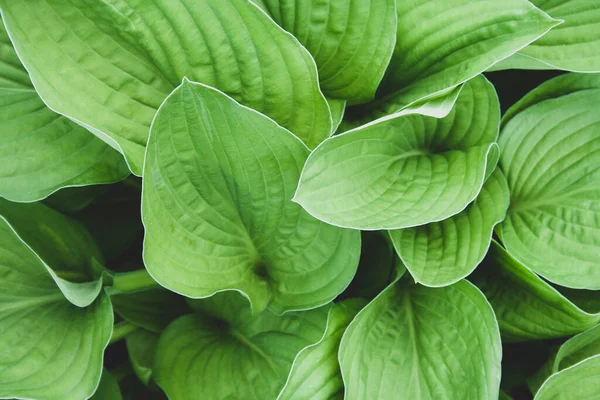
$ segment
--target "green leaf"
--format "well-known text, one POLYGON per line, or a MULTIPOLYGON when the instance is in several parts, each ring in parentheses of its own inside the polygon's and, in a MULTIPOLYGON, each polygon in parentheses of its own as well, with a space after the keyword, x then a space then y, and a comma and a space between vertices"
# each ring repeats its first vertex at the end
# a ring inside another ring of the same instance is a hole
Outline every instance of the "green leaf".
POLYGON ((589 400, 596 399, 600 390, 600 382, 597 377, 600 376, 600 356, 595 356, 562 371, 550 377, 544 384, 535 397, 535 400, 568 400, 572 399, 585 400, 589 400))
POLYGON ((549 82, 536 89, 522 102, 514 106, 516 110, 509 112, 500 135, 499 143, 502 150, 500 165, 507 178, 511 193, 511 204, 505 221, 497 227, 497 233, 509 252, 526 266, 550 281, 560 285, 575 288, 600 289, 600 270, 597 266, 600 253, 600 219, 596 217, 600 211, 600 138, 597 134, 600 124, 600 118, 596 105, 600 100, 600 76, 586 77, 570 75, 549 82))
POLYGON ((291 33, 304 45, 314 58, 318 68, 321 89, 329 97, 348 100, 350 104, 363 103, 372 99, 383 76, 392 55, 396 41, 397 17, 395 0, 261 0, 258 4, 262 6, 278 24, 291 33))
POLYGON ((478 194, 489 171, 494 169, 497 157, 496 141, 500 117, 499 103, 494 88, 484 77, 480 76, 468 82, 461 91, 454 108, 447 117, 440 119, 414 114, 388 119, 383 119, 326 140, 310 155, 304 167, 294 200, 303 206, 310 214, 323 221, 337 226, 367 230, 407 228, 445 219, 462 211, 478 194))
POLYGON ((499 64, 497 69, 506 69, 510 68, 523 69, 556 69, 580 72, 600 72, 600 5, 597 1, 581 0, 531 0, 532 3, 553 17, 565 21, 545 35, 523 49, 514 56, 499 64))
POLYGON ((360 253, 360 233, 333 227, 316 220, 291 201, 308 150, 297 138, 268 118, 239 104, 215 89, 185 81, 165 102, 157 114, 148 144, 143 185, 142 217, 146 230, 144 244, 144 262, 150 273, 163 287, 192 298, 203 298, 224 290, 239 290, 248 297, 257 312, 268 306, 276 312, 313 308, 329 302, 347 287, 355 273, 360 253))
POLYGON ((449 0, 432 2, 428 0, 405 0, 397 2, 398 20, 397 42, 391 62, 381 86, 382 96, 375 102, 367 106, 363 111, 377 116, 390 114, 416 102, 432 97, 436 97, 487 70, 496 63, 508 57, 543 35, 559 23, 525 0, 449 0))
POLYGON ((111 295, 112 303, 116 313, 124 319, 129 322, 150 331, 158 333, 162 332, 170 322, 190 311, 183 297, 177 295, 164 289, 152 289, 133 293, 111 295))
POLYGON ((88 131, 49 109, 40 98, 32 86, 26 71, 21 64, 0 20, 0 133, 0 196, 13 201, 31 202, 42 199, 62 188, 69 187, 115 182, 125 178, 129 172, 122 156, 88 131))
POLYGON ((159 338, 159 334, 151 331, 140 329, 126 336, 126 343, 130 361, 133 369, 137 377, 146 385, 150 384, 152 377, 155 356, 159 338))
POLYGON ((296 356, 302 349, 319 341, 325 332, 329 306, 303 312, 289 313, 279 316, 267 310, 253 317, 247 300, 235 292, 218 293, 211 298, 195 302, 199 313, 182 317, 171 324, 163 333, 159 341, 155 360, 154 379, 171 400, 219 399, 234 398, 249 400, 275 398, 284 385, 296 356))
POLYGON ((317 343, 302 350, 296 358, 285 386, 279 395, 277 400, 302 400, 306 399, 317 400, 344 399, 344 385, 338 360, 338 352, 343 333, 356 315, 365 304, 364 300, 356 299, 350 299, 334 305, 329 314, 326 331, 322 339, 317 343))
POLYGON ((554 356, 528 381, 530 390, 535 394, 546 380, 552 375, 581 362, 588 358, 595 356, 600 355, 600 325, 573 337, 562 344, 554 356))
POLYGON ((327 100, 330 110, 332 118, 332 134, 335 133, 342 123, 346 108, 347 102, 344 100, 331 99, 329 97, 327 100))
POLYGON ((407 399, 482 399, 497 400, 499 393, 501 358, 501 346, 498 326, 491 308, 480 291, 468 282, 463 280, 451 286, 434 289, 418 285, 392 284, 360 312, 347 329, 341 342, 339 358, 346 388, 346 399, 397 399, 399 395, 407 399))
POLYGON ((74 304, 80 307, 86 307, 94 301, 102 289, 104 268, 102 264, 102 257, 93 239, 87 230, 75 220, 71 219, 40 203, 30 203, 26 204, 12 203, 0 198, 0 214, 12 227, 23 242, 43 260, 49 273, 66 297, 74 304))
POLYGON ((121 0, 94 2, 87 0, 30 0, 24 1, 0 0, 4 20, 19 55, 29 72, 36 89, 49 107, 93 131, 98 136, 123 153, 133 173, 140 175, 150 125, 158 107, 184 76, 220 89, 247 105, 268 115, 303 139, 311 148, 331 134, 331 118, 326 101, 319 89, 316 66, 310 55, 293 36, 278 26, 259 8, 247 0, 157 0, 150 3, 144 0, 121 0))
POLYGON ((122 400, 122 398, 119 386, 116 380, 108 371, 104 370, 102 374, 100 382, 97 390, 91 398, 90 400, 122 400))
POLYGON ((0 218, 0 313, 0 353, 2 357, 0 372, 0 398, 31 398, 47 400, 56 400, 89 398, 95 391, 101 376, 103 353, 110 339, 113 323, 112 307, 107 295, 101 294, 89 307, 81 308, 74 305, 64 297, 45 264, 19 237, 4 219, 0 218))
POLYGON ((390 231, 390 237, 399 256, 417 283, 432 287, 446 286, 452 284, 469 275, 483 259, 487 252, 490 245, 494 226, 504 219, 509 205, 509 192, 507 182, 501 171, 497 168, 486 181, 476 199, 465 210, 445 220, 413 228, 390 231))
POLYGON ((512 257, 497 242, 493 241, 488 255, 482 264, 470 278, 484 293, 494 308, 503 337, 507 341, 518 341, 557 338, 579 333, 599 323, 600 319, 600 314, 591 312, 596 310, 585 310, 579 307, 512 257))

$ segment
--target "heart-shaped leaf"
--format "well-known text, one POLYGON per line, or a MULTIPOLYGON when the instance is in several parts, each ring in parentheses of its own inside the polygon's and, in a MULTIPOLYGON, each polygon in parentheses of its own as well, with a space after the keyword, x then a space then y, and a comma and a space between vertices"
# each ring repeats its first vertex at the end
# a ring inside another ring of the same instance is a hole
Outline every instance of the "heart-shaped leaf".
POLYGON ((47 265, 22 241, 5 219, 0 218, 0 314, 0 351, 2 355, 0 373, 0 398, 18 398, 54 400, 89 398, 96 390, 102 371, 103 352, 110 339, 113 323, 113 312, 108 296, 103 293, 86 308, 77 307, 67 300, 54 280, 47 265))
POLYGON ((319 89, 316 66, 308 51, 291 35, 274 23, 259 7, 247 0, 161 0, 150 3, 144 0, 89 1, 37 0, 20 1, 0 0, 4 20, 19 55, 29 72, 39 94, 52 109, 83 125, 124 154, 133 173, 140 175, 151 121, 162 101, 185 76, 223 90, 245 104, 267 114, 296 134, 312 148, 331 134, 332 121, 326 101, 319 89))
POLYGON ((600 309, 582 309, 516 260, 500 246, 497 242, 493 241, 489 252, 483 263, 470 278, 484 293, 494 308, 503 337, 507 341, 519 341, 558 338, 581 332, 600 323, 600 309))
POLYGON ((497 233, 509 252, 522 263, 547 279, 562 286, 577 288, 600 289, 600 269, 597 264, 600 253, 600 220, 597 216, 600 211, 600 136, 596 133, 600 127, 600 114, 595 111, 600 100, 600 76, 582 77, 574 74, 548 82, 532 92, 522 103, 518 103, 506 119, 499 140, 501 150, 500 165, 507 178, 511 193, 511 204, 505 221, 497 227, 497 233), (565 87, 566 83, 574 86, 565 87))
POLYGON ((293 34, 304 45, 314 58, 318 68, 320 82, 323 92, 329 97, 348 100, 350 104, 362 103, 372 99, 387 67, 396 43, 397 17, 395 0, 262 0, 258 2, 279 25, 293 34))
POLYGON ((31 84, 27 72, 22 66, 0 20, 0 133, 0 196, 13 201, 31 202, 42 199, 63 187, 77 186, 115 182, 125 178, 130 173, 121 155, 87 130, 49 109, 40 98, 31 84))
POLYGON ((349 284, 356 270, 360 249, 360 233, 327 225, 315 219, 291 200, 309 150, 292 134, 268 118, 239 104, 215 89, 185 81, 162 105, 154 122, 148 145, 143 184, 142 218, 146 229, 144 244, 144 261, 150 273, 162 286, 189 297, 202 298, 224 290, 238 290, 248 296, 255 310, 259 311, 268 306, 276 312, 313 308, 331 301, 349 284))
POLYGON ((454 108, 447 117, 440 119, 413 114, 375 122, 326 140, 310 155, 304 167, 295 199, 312 215, 321 220, 337 226, 367 230, 407 228, 445 219, 462 211, 479 193, 486 177, 495 167, 497 156, 496 141, 500 118, 499 104, 494 88, 484 77, 480 76, 466 83, 459 96, 454 108))
POLYGON ((479 290, 468 282, 463 280, 451 286, 436 289, 415 285, 407 285, 402 281, 392 284, 360 312, 347 329, 342 339, 339 358, 346 388, 346 399, 396 399, 400 396, 407 399, 475 399, 498 400, 500 377, 501 346, 498 326, 491 307, 479 290))
POLYGON ((171 400, 220 399, 230 398, 263 400, 276 397, 284 385, 296 356, 302 349, 320 341, 325 331, 329 306, 303 312, 287 313, 281 317, 267 310, 257 315, 252 315, 248 302, 236 292, 218 293, 209 299, 196 301, 197 313, 182 317, 171 324, 163 333, 159 341, 155 360, 154 379, 171 400))
POLYGON ((416 282, 432 287, 446 286, 452 284, 469 275, 483 259, 490 246, 494 226, 504 219, 509 205, 509 192, 507 182, 501 171, 497 168, 486 181, 476 199, 464 210, 458 214, 445 220, 413 228, 390 231, 390 236, 397 252, 416 282))

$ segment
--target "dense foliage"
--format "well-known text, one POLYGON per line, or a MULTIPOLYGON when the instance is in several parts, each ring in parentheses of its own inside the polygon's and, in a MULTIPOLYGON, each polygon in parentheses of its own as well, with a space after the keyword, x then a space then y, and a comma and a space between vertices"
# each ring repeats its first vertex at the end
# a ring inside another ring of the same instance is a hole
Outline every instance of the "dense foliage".
POLYGON ((600 1, 589 0, 0 0, 0 257, 0 398, 54 400, 86 399, 257 400, 513 399, 593 399, 600 391, 600 1))

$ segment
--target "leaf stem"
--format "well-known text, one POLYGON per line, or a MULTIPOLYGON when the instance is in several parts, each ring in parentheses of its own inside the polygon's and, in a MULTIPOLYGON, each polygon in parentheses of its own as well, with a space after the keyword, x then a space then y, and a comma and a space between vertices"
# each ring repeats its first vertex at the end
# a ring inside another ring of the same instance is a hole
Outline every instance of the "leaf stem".
POLYGON ((115 343, 123 339, 124 337, 138 329, 138 327, 126 321, 124 321, 114 325, 112 334, 110 340, 109 344, 115 343))
POLYGON ((120 273, 116 273, 113 277, 112 289, 117 292, 124 293, 129 293, 141 291, 159 287, 160 286, 149 274, 145 268, 136 271, 120 273))

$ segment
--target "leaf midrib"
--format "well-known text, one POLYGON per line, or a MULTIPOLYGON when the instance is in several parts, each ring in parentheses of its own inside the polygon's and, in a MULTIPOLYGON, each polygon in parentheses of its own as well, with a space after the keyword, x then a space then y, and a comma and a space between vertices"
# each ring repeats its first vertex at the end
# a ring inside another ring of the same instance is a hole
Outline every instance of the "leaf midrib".
POLYGON ((238 330, 233 328, 231 328, 230 332, 232 336, 252 351, 256 353, 267 362, 268 366, 270 367, 273 372, 277 372, 277 367, 271 358, 266 354, 264 352, 261 348, 251 341, 238 330))

